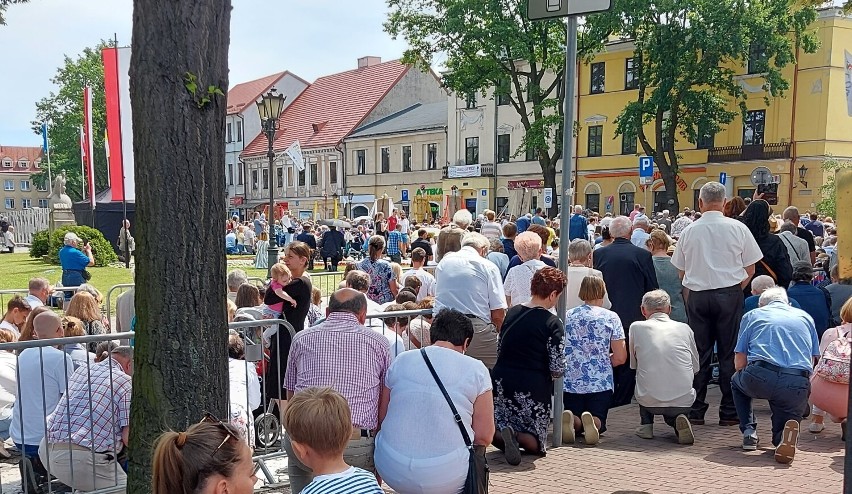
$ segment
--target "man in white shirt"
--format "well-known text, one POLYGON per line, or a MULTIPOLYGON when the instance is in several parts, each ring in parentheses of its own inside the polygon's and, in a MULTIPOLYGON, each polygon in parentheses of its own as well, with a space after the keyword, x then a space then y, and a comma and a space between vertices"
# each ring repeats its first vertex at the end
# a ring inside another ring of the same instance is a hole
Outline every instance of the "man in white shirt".
POLYGON ((243 284, 248 282, 247 273, 241 269, 235 269, 228 273, 227 280, 228 293, 227 295, 229 300, 235 302, 238 289, 243 284))
POLYGON ((499 270, 496 265, 486 259, 489 247, 489 239, 478 233, 473 232, 465 234, 460 251, 448 254, 442 258, 437 267, 435 277, 437 281, 435 307, 436 314, 445 308, 457 309, 471 319, 474 327, 474 335, 466 354, 481 361, 490 369, 494 367, 497 355, 497 333, 502 325, 507 307, 503 285, 499 270))
POLYGON ((434 296, 436 282, 434 276, 422 268, 427 260, 427 256, 425 250, 418 247, 413 250, 411 254, 412 269, 404 272, 399 282, 400 286, 405 286, 405 281, 408 277, 415 276, 421 281, 421 285, 417 295, 417 302, 421 301, 428 296, 434 296))
POLYGON ((20 332, 32 308, 25 299, 17 294, 11 298, 7 304, 6 311, 2 320, 0 320, 0 329, 5 329, 11 332, 16 338, 20 337, 20 332))
POLYGON ((403 257, 407 255, 411 241, 410 236, 410 221, 407 217, 407 213, 404 211, 400 211, 399 216, 398 224, 401 228, 402 238, 401 252, 403 257))
POLYGON ((32 278, 29 282, 28 289, 29 293, 25 298, 32 310, 43 305, 46 303, 51 291, 49 281, 44 278, 32 278))
POLYGON ((646 242, 651 235, 647 232, 650 230, 650 223, 648 217, 644 215, 637 215, 633 222, 633 227, 634 229, 631 236, 631 243, 636 246, 647 250, 646 242))
POLYGON ((698 353, 692 330, 688 325, 670 319, 671 305, 670 296, 663 290, 655 290, 644 294, 642 301, 642 312, 646 320, 632 323, 629 329, 629 343, 630 367, 637 370, 635 397, 639 404, 640 426, 636 431, 637 436, 647 439, 653 438, 654 415, 662 415, 666 424, 674 428, 679 444, 693 444, 694 438, 691 425, 687 417, 695 397, 695 391, 692 386, 694 377, 699 367, 698 353))
MULTIPOLYGON (((26 466, 28 472, 33 473, 28 482, 39 484, 47 479, 47 472, 38 457, 38 448, 45 435, 45 417, 52 413, 66 389, 66 379, 74 373, 72 359, 64 352, 54 347, 29 348, 22 351, 18 358, 18 395, 13 407, 12 422, 10 428, 10 435, 19 451, 23 454, 22 469, 26 466)), ((43 312, 33 319, 34 334, 39 340, 63 337, 64 334, 59 316, 52 312, 43 312)))
POLYGON ((711 376, 711 359, 716 345, 719 361, 719 383, 722 395, 719 411, 719 425, 728 426, 739 425, 731 389, 731 378, 734 373, 734 351, 743 310, 743 291, 754 274, 755 264, 762 259, 763 255, 752 234, 742 222, 724 216, 722 212, 726 202, 724 185, 717 182, 709 182, 700 189, 699 202, 702 216, 683 230, 671 260, 672 264, 678 269, 688 294, 685 301, 689 323, 693 330, 700 358, 700 367, 693 384, 697 394, 689 417, 692 424, 703 425, 706 412, 709 406, 706 402, 707 385, 711 376))

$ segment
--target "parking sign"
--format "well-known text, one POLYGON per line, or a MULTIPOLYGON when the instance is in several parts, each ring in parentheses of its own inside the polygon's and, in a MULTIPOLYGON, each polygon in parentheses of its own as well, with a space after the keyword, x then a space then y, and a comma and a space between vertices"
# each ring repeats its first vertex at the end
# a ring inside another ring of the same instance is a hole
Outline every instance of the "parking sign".
POLYGON ((639 156, 639 177, 653 177, 653 172, 654 162, 653 157, 649 156, 639 156))

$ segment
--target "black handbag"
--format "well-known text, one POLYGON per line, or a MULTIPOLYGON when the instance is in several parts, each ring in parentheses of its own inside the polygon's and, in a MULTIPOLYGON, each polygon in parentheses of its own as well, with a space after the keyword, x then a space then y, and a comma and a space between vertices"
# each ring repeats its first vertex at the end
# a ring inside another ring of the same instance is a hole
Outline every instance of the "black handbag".
POLYGON ((421 349, 420 351, 430 372, 441 391, 449 406, 454 415, 454 419, 460 430, 466 445, 469 451, 469 466, 466 480, 461 494, 488 494, 489 476, 490 472, 485 455, 485 446, 474 446, 462 422, 461 417, 436 372, 425 350, 421 349))

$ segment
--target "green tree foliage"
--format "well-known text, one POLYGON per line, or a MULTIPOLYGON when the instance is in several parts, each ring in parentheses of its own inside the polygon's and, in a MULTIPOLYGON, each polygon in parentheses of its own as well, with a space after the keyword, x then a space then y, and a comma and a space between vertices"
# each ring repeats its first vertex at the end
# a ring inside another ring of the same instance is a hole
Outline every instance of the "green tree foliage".
POLYGON ((20 4, 28 2, 30 0, 0 0, 0 25, 4 25, 6 24, 4 16, 5 11, 9 5, 20 4))
POLYGON ((675 177, 678 172, 679 157, 674 144, 679 137, 694 144, 701 135, 713 135, 732 122, 739 112, 745 112, 747 95, 737 78, 749 56, 761 78, 748 83, 763 85, 765 103, 769 105, 769 98, 783 95, 790 83, 782 76, 782 69, 796 62, 796 48, 813 53, 818 46, 815 34, 806 30, 816 18, 815 8, 807 5, 793 5, 787 0, 767 0, 743 2, 738 0, 614 0, 612 11, 588 17, 587 40, 607 40, 614 36, 634 40, 634 54, 638 69, 638 98, 628 104, 617 117, 617 135, 636 136, 644 154, 653 156, 666 186, 668 199, 674 201, 673 210, 679 210, 675 177))
POLYGON ((820 189, 821 200, 817 205, 817 209, 820 213, 833 217, 837 217, 837 194, 835 178, 835 173, 839 170, 852 168, 852 162, 848 161, 839 161, 833 157, 829 157, 822 162, 822 169, 825 177, 825 182, 820 189))
POLYGON ((64 237, 67 232, 73 232, 85 242, 91 243, 96 266, 101 267, 118 261, 117 256, 110 242, 106 240, 100 231, 87 226, 77 225, 58 228, 52 233, 46 230, 35 233, 29 255, 36 258, 47 254, 49 263, 59 264, 59 251, 64 245, 64 237))
POLYGON ((560 21, 530 22, 526 15, 526 0, 388 0, 389 16, 384 29, 395 38, 400 37, 407 41, 410 48, 404 53, 403 61, 427 70, 436 62, 442 61, 448 71, 443 80, 446 87, 460 95, 483 94, 497 88, 496 93, 508 99, 509 105, 520 115, 526 136, 516 151, 516 155, 529 149, 534 151, 541 167, 546 187, 555 187, 556 164, 562 153, 563 89, 565 26, 560 21))
POLYGON ((42 230, 33 234, 29 255, 33 258, 40 258, 49 254, 50 247, 50 234, 49 230, 42 230))
MULTIPOLYGON (((52 172, 55 177, 60 170, 65 170, 67 174, 67 194, 75 201, 81 200, 84 181, 81 171, 80 128, 83 123, 83 88, 88 85, 92 88, 93 110, 92 114, 93 128, 93 150, 95 173, 95 187, 98 192, 108 187, 108 171, 104 140, 104 132, 106 124, 104 86, 104 73, 101 50, 106 47, 113 46, 114 42, 102 41, 95 48, 86 48, 74 59, 66 55, 63 65, 57 71, 51 81, 58 89, 36 103, 36 120, 32 122, 34 132, 40 135, 42 122, 46 120, 50 122, 49 128, 51 163, 52 172)), ((33 181, 38 184, 43 184, 47 179, 46 160, 42 163, 43 171, 33 176, 33 181)))

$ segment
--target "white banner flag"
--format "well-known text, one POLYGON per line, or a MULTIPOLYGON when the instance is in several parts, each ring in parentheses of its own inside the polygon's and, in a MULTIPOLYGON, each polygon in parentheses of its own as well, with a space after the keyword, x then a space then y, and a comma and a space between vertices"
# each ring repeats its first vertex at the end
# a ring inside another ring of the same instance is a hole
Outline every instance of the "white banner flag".
POLYGON ((299 141, 295 140, 284 152, 292 159, 298 171, 305 171, 305 166, 299 141))
POLYGON ((845 87, 847 103, 847 112, 849 116, 852 116, 852 55, 849 51, 845 51, 845 87))

